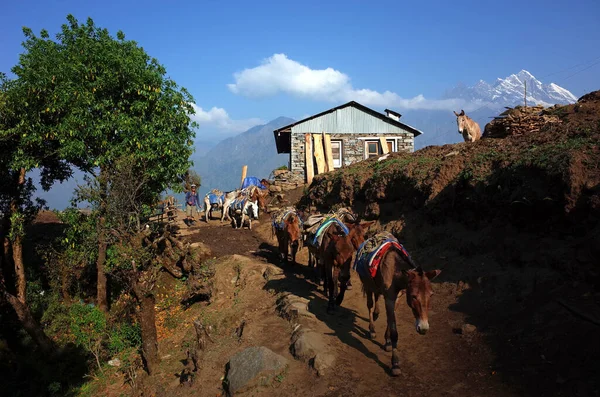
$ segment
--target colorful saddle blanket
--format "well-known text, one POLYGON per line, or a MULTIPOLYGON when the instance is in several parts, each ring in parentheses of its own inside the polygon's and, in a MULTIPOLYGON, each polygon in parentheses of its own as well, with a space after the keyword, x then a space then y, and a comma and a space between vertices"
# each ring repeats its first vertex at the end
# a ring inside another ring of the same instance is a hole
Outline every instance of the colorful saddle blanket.
POLYGON ((250 186, 256 186, 259 188, 263 190, 268 189, 259 181, 261 180, 256 177, 246 177, 243 182, 242 185, 242 189, 244 189, 250 186))
POLYGON ((285 226, 285 221, 289 215, 293 213, 298 217, 299 221, 300 228, 303 228, 303 222, 301 218, 294 207, 288 207, 273 214, 272 219, 272 226, 277 230, 283 230, 285 226))
POLYGON ((384 255, 393 247, 399 250, 412 266, 415 266, 409 254, 393 235, 388 232, 381 232, 366 240, 358 249, 353 267, 362 277, 375 277, 380 263, 384 255))
POLYGON ((327 229, 334 224, 337 224, 341 229, 344 235, 348 235, 349 231, 348 227, 340 220, 336 217, 331 217, 325 219, 316 230, 313 238, 309 243, 315 247, 319 247, 321 245, 324 234, 327 229))

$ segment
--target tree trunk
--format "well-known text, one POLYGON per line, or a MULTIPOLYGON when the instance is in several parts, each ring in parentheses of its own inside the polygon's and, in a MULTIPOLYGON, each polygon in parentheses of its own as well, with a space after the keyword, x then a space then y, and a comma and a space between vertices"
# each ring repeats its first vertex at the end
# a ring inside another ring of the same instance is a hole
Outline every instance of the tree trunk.
POLYGON ((2 274, 0 274, 0 297, 4 298, 12 307, 15 311, 20 322, 24 329, 37 344, 44 355, 52 355, 55 351, 55 346, 51 339, 46 335, 40 325, 31 314, 28 306, 15 296, 11 294, 6 290, 2 274))
POLYGON ((69 289, 70 285, 69 278, 69 270, 66 265, 63 265, 63 267, 61 273, 61 279, 60 283, 61 287, 60 288, 62 297, 64 301, 69 302, 70 302, 70 298, 69 289))
POLYGON ((3 246, 0 255, 1 260, 0 267, 0 272, 3 273, 6 285, 11 286, 8 289, 10 293, 15 293, 14 288, 14 279, 13 275, 14 271, 14 266, 12 262, 12 257, 10 245, 10 241, 8 235, 9 222, 7 222, 8 227, 7 225, 4 229, 2 237, 1 237, 3 246))
POLYGON ((26 302, 26 278, 24 266, 22 256, 22 241, 20 236, 16 236, 12 244, 13 258, 15 269, 16 279, 17 297, 24 305, 26 302))
POLYGON ((150 294, 146 294, 139 296, 137 292, 137 297, 140 304, 140 308, 138 311, 138 320, 141 326, 142 342, 142 354, 148 374, 152 376, 155 372, 160 361, 158 355, 158 350, 157 333, 155 319, 155 297, 150 294))
POLYGON ((104 228, 104 218, 101 217, 98 228, 98 254, 96 266, 97 268, 97 304, 100 310, 104 312, 108 312, 107 285, 107 278, 104 270, 104 266, 106 259, 106 254, 107 246, 104 228))
MULTIPOLYGON (((22 236, 16 235, 12 243, 12 248, 13 260, 15 268, 16 284, 17 297, 24 305, 26 302, 26 278, 23 260, 22 236)), ((11 214, 17 213, 19 209, 19 204, 18 199, 21 197, 19 193, 19 197, 13 198, 11 202, 11 214)), ((25 169, 21 167, 19 174, 18 183, 20 191, 25 182, 25 169)))
POLYGON ((105 227, 105 218, 104 218, 106 207, 105 203, 106 199, 107 185, 105 179, 105 171, 101 168, 99 177, 100 197, 100 209, 99 220, 97 228, 98 238, 98 254, 96 266, 97 270, 97 304, 100 310, 104 312, 108 312, 107 279, 104 269, 106 259, 107 243, 105 227))

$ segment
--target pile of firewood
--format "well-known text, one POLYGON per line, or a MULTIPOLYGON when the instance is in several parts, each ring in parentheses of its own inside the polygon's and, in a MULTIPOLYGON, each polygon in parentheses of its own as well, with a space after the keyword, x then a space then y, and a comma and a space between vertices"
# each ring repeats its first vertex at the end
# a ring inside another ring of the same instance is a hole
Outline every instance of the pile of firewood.
POLYGON ((545 125, 549 123, 560 123, 561 121, 557 116, 552 114, 556 106, 544 109, 542 105, 528 107, 518 106, 514 108, 509 108, 498 116, 485 126, 483 137, 488 138, 500 138, 513 135, 521 135, 539 131, 545 125))

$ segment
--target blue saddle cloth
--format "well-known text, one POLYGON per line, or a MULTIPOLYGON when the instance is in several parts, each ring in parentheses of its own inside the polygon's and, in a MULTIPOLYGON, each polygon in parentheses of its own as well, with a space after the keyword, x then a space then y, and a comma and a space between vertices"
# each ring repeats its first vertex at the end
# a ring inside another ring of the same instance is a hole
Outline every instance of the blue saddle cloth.
POLYGON ((341 229, 345 236, 349 234, 349 229, 342 221, 335 217, 333 217, 325 220, 319 227, 315 233, 314 237, 311 243, 314 247, 319 247, 322 241, 324 233, 332 224, 336 223, 341 229))
POLYGON ((209 199, 209 202, 211 205, 219 203, 219 199, 221 203, 222 204, 225 200, 225 196, 224 194, 220 196, 217 195, 213 193, 210 193, 207 195, 209 199))
POLYGON ((261 180, 256 177, 246 177, 243 182, 242 185, 242 189, 244 189, 250 186, 256 186, 259 188, 263 190, 268 189, 259 181, 261 180))

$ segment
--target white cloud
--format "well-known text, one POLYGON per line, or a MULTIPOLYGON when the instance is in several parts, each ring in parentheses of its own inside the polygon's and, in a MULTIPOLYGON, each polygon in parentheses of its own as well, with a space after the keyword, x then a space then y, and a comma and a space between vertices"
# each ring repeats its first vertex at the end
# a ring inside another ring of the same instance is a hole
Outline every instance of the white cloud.
POLYGON ((380 92, 368 89, 355 89, 350 82, 350 77, 344 73, 332 68, 316 70, 291 59, 284 54, 274 54, 257 67, 246 69, 234 74, 235 83, 227 85, 231 92, 248 97, 265 97, 283 93, 299 97, 328 102, 347 102, 353 100, 365 105, 406 109, 422 109, 453 110, 461 108, 467 110, 471 110, 484 104, 467 103, 459 99, 447 99, 443 100, 427 99, 421 94, 412 98, 404 98, 393 92, 388 91, 380 92))
POLYGON ((191 104, 195 111, 195 115, 191 115, 191 119, 199 124, 201 129, 203 128, 220 131, 224 134, 230 134, 243 132, 254 126, 265 123, 261 119, 255 118, 235 120, 231 118, 224 108, 213 107, 209 110, 205 110, 195 104, 191 104))

